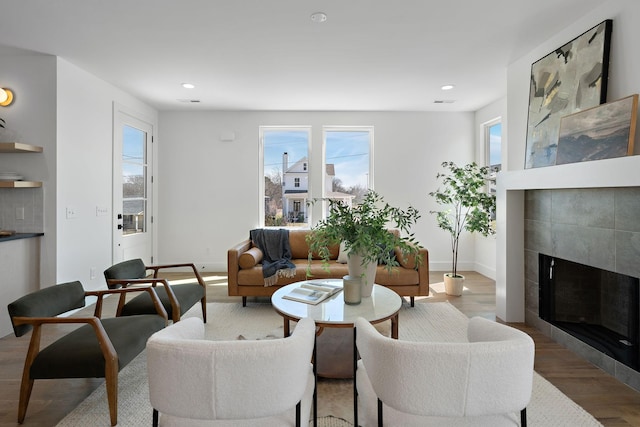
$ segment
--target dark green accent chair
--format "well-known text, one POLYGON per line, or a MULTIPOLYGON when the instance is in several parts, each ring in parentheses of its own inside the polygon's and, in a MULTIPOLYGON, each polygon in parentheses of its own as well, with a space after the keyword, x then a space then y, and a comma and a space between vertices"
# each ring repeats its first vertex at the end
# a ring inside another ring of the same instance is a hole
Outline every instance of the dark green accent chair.
MULTIPOLYGON (((109 289, 125 288, 131 285, 150 285, 154 288, 164 307, 167 312, 169 318, 175 322, 179 321, 181 316, 200 300, 203 319, 206 324, 206 285, 194 264, 190 263, 147 266, 141 259, 132 259, 115 264, 103 272, 109 289), (195 283, 172 285, 165 279, 158 278, 158 274, 161 269, 178 268, 183 267, 191 268, 196 279, 195 283), (153 271, 152 278, 148 275, 147 271, 153 271)), ((119 303, 117 316, 127 316, 153 313, 154 309, 152 302, 148 294, 142 294, 129 301, 125 301, 126 296, 122 294, 119 303)))
POLYGON ((167 314, 153 288, 122 289, 85 292, 81 283, 76 281, 45 288, 22 297, 7 306, 15 334, 18 338, 32 330, 31 339, 25 361, 20 392, 18 414, 18 423, 23 424, 35 379, 78 378, 105 378, 111 425, 117 425, 117 404, 118 372, 138 355, 146 346, 147 339, 154 333, 164 328, 168 322, 167 314), (156 309, 153 314, 124 317, 101 318, 103 296, 111 294, 125 294, 131 292, 143 293, 147 295, 156 309), (40 341, 44 324, 83 324, 81 326, 41 350, 40 341), (55 317, 61 314, 84 307, 86 296, 94 296, 98 298, 93 316, 77 317, 55 317))

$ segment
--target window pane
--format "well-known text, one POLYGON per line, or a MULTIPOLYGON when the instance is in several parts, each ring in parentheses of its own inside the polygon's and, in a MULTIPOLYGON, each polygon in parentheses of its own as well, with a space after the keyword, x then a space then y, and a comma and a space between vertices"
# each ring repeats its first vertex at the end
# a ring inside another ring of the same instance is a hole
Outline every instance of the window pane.
POLYGON ((131 127, 125 126, 123 131, 124 135, 123 142, 123 162, 129 162, 141 164, 146 162, 146 136, 144 131, 131 127))
POLYGON ((122 174, 123 223, 123 235, 128 235, 136 233, 142 233, 146 231, 147 185, 147 166, 146 162, 147 144, 147 133, 141 130, 130 126, 124 125, 123 131, 122 174))
POLYGON ((335 199, 341 199, 348 203, 358 202, 370 187, 369 175, 371 136, 370 129, 364 130, 329 130, 325 132, 325 197, 335 199))
MULTIPOLYGON (((490 178, 487 187, 487 192, 493 195, 496 195, 496 175, 501 169, 501 122, 498 120, 488 124, 485 127, 485 144, 487 152, 487 164, 490 168, 490 178)), ((492 219, 496 218, 495 210, 492 214, 492 219)))
POLYGON ((262 128, 265 194, 264 195, 265 211, 264 226, 304 226, 308 225, 307 201, 310 169, 308 163, 309 129, 301 129, 283 128, 277 129, 262 128))
POLYGON ((497 172, 501 170, 501 123, 496 123, 496 124, 489 126, 489 166, 491 166, 492 171, 497 172))
POLYGON ((125 199, 135 197, 145 197, 146 193, 145 188, 145 167, 141 165, 123 165, 124 172, 123 177, 123 198, 125 199))
POLYGON ((125 235, 143 232, 146 231, 145 213, 146 209, 146 200, 123 200, 123 234, 125 235))

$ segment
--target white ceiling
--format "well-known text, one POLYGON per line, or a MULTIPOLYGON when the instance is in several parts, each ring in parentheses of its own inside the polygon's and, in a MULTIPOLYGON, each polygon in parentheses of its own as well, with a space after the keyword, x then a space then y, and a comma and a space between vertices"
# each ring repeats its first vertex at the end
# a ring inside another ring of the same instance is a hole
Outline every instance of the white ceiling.
POLYGON ((291 110, 474 111, 506 94, 506 66, 605 1, 598 0, 211 0, 0 0, 0 44, 59 56, 161 110, 291 110), (309 15, 319 11, 326 13, 328 20, 321 24, 312 22, 309 15), (445 93, 439 87, 450 83, 457 86, 445 93), (181 88, 182 81, 197 85, 191 90, 181 88), (456 101, 437 105, 435 100, 456 101), (196 104, 185 100, 201 100, 196 104))

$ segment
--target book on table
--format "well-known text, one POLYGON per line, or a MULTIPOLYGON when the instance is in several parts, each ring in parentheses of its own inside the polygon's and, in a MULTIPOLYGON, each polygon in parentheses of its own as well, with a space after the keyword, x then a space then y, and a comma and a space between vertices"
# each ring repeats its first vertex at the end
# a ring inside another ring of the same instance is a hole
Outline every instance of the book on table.
POLYGON ((306 282, 293 289, 287 294, 283 296, 283 298, 295 301, 311 304, 317 304, 343 290, 342 286, 336 284, 325 282, 314 283, 306 282))

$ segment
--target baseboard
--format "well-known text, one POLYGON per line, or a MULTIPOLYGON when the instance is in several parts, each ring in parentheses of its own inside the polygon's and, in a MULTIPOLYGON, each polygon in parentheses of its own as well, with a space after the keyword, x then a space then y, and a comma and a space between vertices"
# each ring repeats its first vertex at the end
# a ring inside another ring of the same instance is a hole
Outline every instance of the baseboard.
POLYGON ((482 264, 476 263, 474 268, 472 269, 475 271, 493 280, 495 280, 496 276, 496 271, 495 266, 492 268, 488 266, 482 264))

